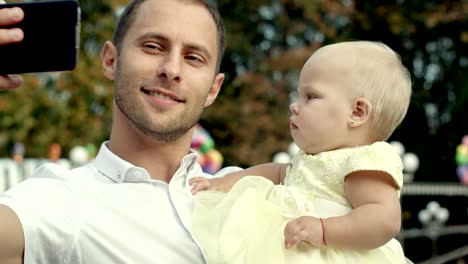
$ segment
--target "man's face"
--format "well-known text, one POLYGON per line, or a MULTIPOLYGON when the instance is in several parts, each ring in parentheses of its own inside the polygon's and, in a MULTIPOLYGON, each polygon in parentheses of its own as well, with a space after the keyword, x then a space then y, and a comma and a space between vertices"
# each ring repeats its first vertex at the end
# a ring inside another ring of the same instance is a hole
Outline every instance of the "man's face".
POLYGON ((118 109, 117 115, 128 120, 143 133, 158 141, 169 142, 176 140, 182 136, 197 123, 204 108, 212 103, 216 97, 224 78, 223 74, 216 74, 217 46, 217 31, 215 23, 209 12, 201 5, 184 3, 173 0, 147 0, 136 10, 135 19, 124 38, 118 55, 110 73, 105 71, 108 79, 115 79, 115 99, 118 109))

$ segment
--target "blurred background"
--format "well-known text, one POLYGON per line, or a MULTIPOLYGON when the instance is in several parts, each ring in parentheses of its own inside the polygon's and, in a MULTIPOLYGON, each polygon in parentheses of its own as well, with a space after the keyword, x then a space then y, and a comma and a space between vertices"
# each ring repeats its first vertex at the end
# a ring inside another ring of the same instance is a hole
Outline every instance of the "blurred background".
MULTIPOLYGON (((203 152, 214 149, 213 159, 214 167, 233 165, 244 167, 273 160, 277 154, 291 152, 288 116, 290 102, 294 96, 301 67, 310 55, 321 46, 339 41, 354 40, 371 40, 384 42, 401 55, 402 61, 412 74, 413 96, 407 117, 389 140, 396 143, 403 154, 410 153, 407 163, 410 168, 407 189, 402 192, 403 230, 400 239, 409 258, 419 263, 468 263, 468 200, 467 183, 461 167, 467 165, 468 141, 463 148, 462 137, 468 133, 468 0, 369 0, 219 0, 218 4, 227 29, 227 49, 220 70, 226 74, 226 80, 217 102, 206 111, 200 122, 210 141, 203 152)), ((103 42, 111 38, 117 18, 128 1, 120 0, 80 0, 81 12, 81 41, 78 65, 73 72, 33 74, 25 74, 25 85, 15 91, 0 92, 0 157, 11 159, 19 153, 23 158, 42 159, 49 156, 53 144, 59 145, 61 151, 58 158, 69 158, 69 154, 78 146, 91 150, 89 157, 75 156, 83 161, 92 157, 101 143, 110 136, 113 85, 103 77, 99 57, 103 42)), ((199 148, 205 142, 203 138, 196 143, 199 148)))

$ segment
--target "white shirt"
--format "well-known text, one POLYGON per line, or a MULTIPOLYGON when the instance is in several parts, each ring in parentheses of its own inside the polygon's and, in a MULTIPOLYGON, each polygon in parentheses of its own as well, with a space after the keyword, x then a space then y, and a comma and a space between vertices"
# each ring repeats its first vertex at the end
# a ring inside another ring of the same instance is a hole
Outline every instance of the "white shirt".
MULTIPOLYGON (((147 171, 143 168, 134 166, 113 154, 104 142, 95 160, 84 166, 72 170, 68 170, 53 164, 44 165, 37 170, 34 176, 0 195, 0 203, 10 207, 18 215, 24 231, 25 239, 25 247, 24 264, 81 263, 91 264, 98 263, 128 263, 132 264, 159 263, 189 264, 204 263, 204 258, 190 232, 192 217, 193 199, 188 182, 191 177, 203 175, 211 177, 203 173, 197 161, 197 154, 193 151, 184 157, 178 169, 169 183, 151 179, 147 171)), ((217 176, 239 169, 232 167, 223 169, 217 176)))

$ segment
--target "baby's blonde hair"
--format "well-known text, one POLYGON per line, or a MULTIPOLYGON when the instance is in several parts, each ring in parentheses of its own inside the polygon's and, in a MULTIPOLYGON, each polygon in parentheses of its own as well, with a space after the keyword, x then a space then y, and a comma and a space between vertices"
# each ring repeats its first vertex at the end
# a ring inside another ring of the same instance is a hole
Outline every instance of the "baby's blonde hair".
POLYGON ((353 90, 356 97, 363 97, 370 101, 372 105, 371 120, 371 129, 373 129, 374 140, 381 141, 387 140, 403 120, 407 112, 409 105, 412 91, 412 85, 410 73, 402 63, 399 55, 386 45, 380 42, 364 41, 352 41, 329 45, 339 48, 343 47, 350 64, 343 62, 347 68, 352 70, 351 78, 352 78, 350 90, 353 90))

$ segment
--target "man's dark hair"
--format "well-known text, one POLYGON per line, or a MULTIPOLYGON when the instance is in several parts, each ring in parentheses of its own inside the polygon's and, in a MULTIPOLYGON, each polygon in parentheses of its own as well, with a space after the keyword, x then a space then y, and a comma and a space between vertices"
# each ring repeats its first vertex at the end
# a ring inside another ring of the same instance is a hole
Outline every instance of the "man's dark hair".
MULTIPOLYGON (((192 3, 196 3, 200 4, 206 8, 210 13, 215 22, 217 29, 218 48, 217 67, 217 71, 219 71, 220 64, 225 51, 226 43, 225 30, 224 25, 215 2, 211 0, 176 0, 180 1, 192 3)), ((135 20, 135 13, 141 4, 147 0, 133 0, 125 9, 120 18, 113 36, 113 42, 116 47, 118 51, 120 51, 122 42, 129 28, 135 20)))

